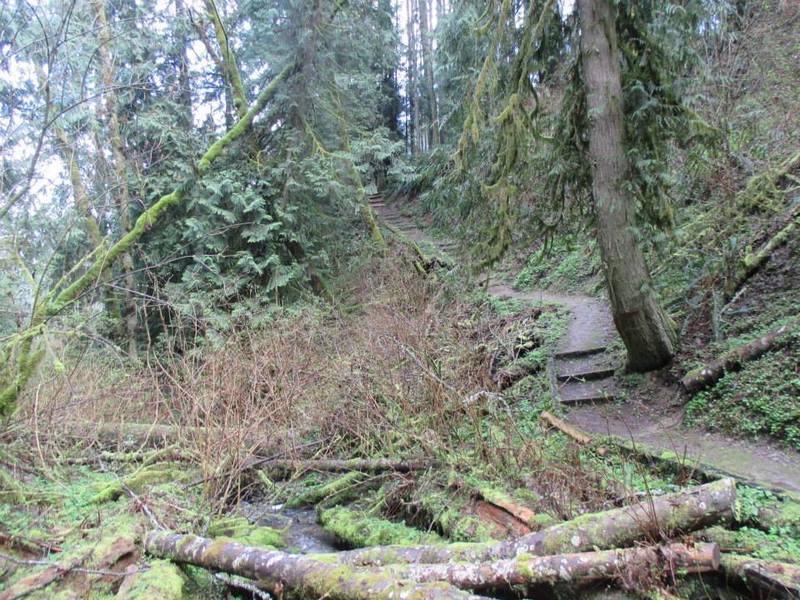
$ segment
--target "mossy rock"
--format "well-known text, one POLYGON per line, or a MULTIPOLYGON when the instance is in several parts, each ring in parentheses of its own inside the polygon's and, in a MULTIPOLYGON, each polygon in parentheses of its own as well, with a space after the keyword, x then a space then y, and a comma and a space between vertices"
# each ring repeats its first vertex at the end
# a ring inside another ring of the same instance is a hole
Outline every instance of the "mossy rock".
POLYGON ((400 545, 433 544, 443 542, 442 538, 435 533, 422 531, 401 523, 397 523, 362 512, 342 507, 336 507, 319 511, 319 519, 322 526, 348 547, 355 548, 380 545, 400 545))
POLYGON ((227 538, 233 541, 248 545, 272 548, 283 548, 286 544, 283 532, 269 527, 255 525, 250 523, 245 517, 233 516, 216 520, 208 527, 207 536, 217 538, 227 538))

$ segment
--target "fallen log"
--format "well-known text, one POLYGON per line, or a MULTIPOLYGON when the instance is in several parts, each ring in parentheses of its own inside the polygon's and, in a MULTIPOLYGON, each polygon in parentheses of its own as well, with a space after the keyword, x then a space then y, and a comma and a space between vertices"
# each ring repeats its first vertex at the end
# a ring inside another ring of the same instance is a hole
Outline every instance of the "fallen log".
POLYGON ((346 600, 393 600, 400 598, 411 600, 447 600, 452 599, 475 600, 483 598, 457 589, 445 582, 417 583, 395 578, 389 574, 373 573, 361 569, 344 567, 341 563, 325 562, 300 555, 294 555, 225 541, 161 531, 151 531, 145 536, 144 549, 153 556, 169 559, 176 562, 193 564, 214 571, 220 571, 257 580, 277 593, 287 588, 316 597, 346 600))
POLYGON ((742 345, 727 352, 718 359, 702 367, 688 372, 681 380, 682 385, 687 392, 694 393, 715 383, 727 372, 739 370, 743 363, 757 358, 785 341, 789 335, 797 329, 798 320, 794 320, 746 344, 742 345))
POLYGON ((542 411, 539 416, 541 420, 547 423, 556 429, 557 429, 578 443, 584 445, 590 444, 592 441, 592 437, 587 433, 561 419, 547 411, 542 411))
POLYGON ((637 540, 645 538, 659 539, 676 531, 693 531, 732 518, 736 495, 735 482, 731 479, 724 479, 655 498, 649 498, 632 505, 597 513, 583 515, 573 520, 557 524, 514 540, 497 543, 466 543, 448 546, 393 546, 370 548, 338 553, 339 562, 358 565, 382 565, 396 563, 441 563, 453 561, 484 562, 510 558, 524 554, 543 556, 572 552, 582 552, 597 549, 610 549, 628 546, 637 540))
POLYGON ((726 287, 726 299, 732 298, 738 289, 765 264, 776 250, 785 244, 800 227, 800 206, 796 206, 789 213, 784 221, 786 224, 754 253, 747 253, 740 266, 726 287))
POLYGON ((554 584, 560 582, 566 582, 582 584, 616 579, 627 570, 646 571, 660 567, 671 572, 678 568, 697 573, 718 570, 720 563, 720 548, 714 543, 701 543, 692 547, 682 544, 673 544, 654 547, 643 547, 537 557, 524 556, 488 563, 444 563, 429 565, 391 565, 384 567, 371 567, 370 572, 374 574, 389 574, 393 577, 422 583, 444 581, 460 589, 479 590, 500 590, 516 585, 554 584))
POLYGON ((390 565, 386 567, 352 568, 344 571, 340 564, 320 562, 303 557, 230 542, 164 532, 150 532, 145 539, 145 547, 148 552, 160 557, 259 580, 269 589, 278 590, 285 586, 294 590, 332 598, 392 598, 402 590, 404 598, 477 598, 454 589, 469 590, 506 589, 513 585, 536 584, 550 584, 560 582, 584 583, 616 579, 627 569, 650 569, 660 566, 671 571, 681 569, 691 572, 705 572, 717 570, 720 564, 719 546, 712 543, 698 544, 693 547, 681 544, 611 550, 538 557, 523 556, 489 563, 448 563, 428 565, 390 565))
POLYGON ((721 566, 728 576, 738 579, 750 587, 759 589, 766 593, 770 598, 800 599, 800 565, 756 559, 750 557, 731 554, 724 554, 721 560, 721 566))
POLYGON ((300 471, 329 471, 333 472, 352 471, 369 472, 392 471, 404 473, 415 471, 424 470, 438 465, 438 461, 424 459, 412 460, 398 460, 385 458, 379 459, 357 459, 327 459, 305 460, 276 459, 262 462, 255 467, 262 470, 287 472, 300 471))

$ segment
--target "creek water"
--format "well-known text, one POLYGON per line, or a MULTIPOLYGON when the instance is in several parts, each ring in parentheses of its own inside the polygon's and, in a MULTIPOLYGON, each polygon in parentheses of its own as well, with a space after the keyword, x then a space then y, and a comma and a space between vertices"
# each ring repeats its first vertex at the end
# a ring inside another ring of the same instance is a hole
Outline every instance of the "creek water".
POLYGON ((245 511, 251 521, 257 524, 285 531, 286 551, 300 554, 336 552, 342 548, 337 547, 336 539, 318 524, 315 510, 311 508, 287 508, 283 505, 271 505, 255 503, 250 503, 245 511))

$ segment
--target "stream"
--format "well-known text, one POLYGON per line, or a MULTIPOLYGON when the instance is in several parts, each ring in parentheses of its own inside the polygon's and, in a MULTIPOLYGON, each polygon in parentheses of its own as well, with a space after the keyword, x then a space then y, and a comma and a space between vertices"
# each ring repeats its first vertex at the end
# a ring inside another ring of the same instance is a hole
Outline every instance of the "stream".
POLYGON ((285 531, 286 552, 301 554, 314 553, 327 553, 339 551, 335 537, 323 529, 317 522, 316 511, 312 508, 286 508, 283 504, 272 505, 264 503, 252 502, 242 506, 242 512, 255 524, 285 531))

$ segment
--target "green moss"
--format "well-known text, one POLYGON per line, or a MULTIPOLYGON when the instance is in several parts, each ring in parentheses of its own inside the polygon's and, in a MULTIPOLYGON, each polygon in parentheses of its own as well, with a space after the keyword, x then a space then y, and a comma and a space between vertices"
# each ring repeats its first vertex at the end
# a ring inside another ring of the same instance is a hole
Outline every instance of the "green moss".
POLYGON ((283 532, 272 528, 251 524, 245 517, 228 517, 214 521, 208 528, 207 533, 208 537, 224 537, 243 544, 274 548, 283 548, 286 544, 283 532))
POLYGON ((121 590, 123 593, 117 597, 127 600, 182 600, 184 593, 184 587, 187 581, 185 576, 177 566, 167 560, 157 560, 149 563, 149 569, 136 575, 133 583, 129 588, 121 590))
MULTIPOLYGON (((698 392, 687 405, 687 420, 688 424, 750 437, 766 435, 784 442, 800 450, 800 379, 796 368, 800 360, 800 330, 787 334, 783 347, 767 353, 755 360, 747 362, 740 371, 727 373, 711 388, 698 392)), ((738 339, 729 344, 738 344, 738 339)))
POLYGON ((89 502, 98 504, 115 500, 124 494, 126 486, 135 493, 139 493, 148 485, 184 480, 186 476, 184 472, 177 467, 160 464, 143 466, 133 473, 121 479, 117 479, 103 486, 89 502))
POLYGON ((319 511, 319 520, 323 526, 345 544, 352 548, 381 545, 404 545, 429 544, 441 542, 442 538, 434 533, 424 532, 401 523, 396 523, 361 512, 342 507, 336 507, 319 511))
POLYGON ((762 559, 794 563, 800 563, 800 541, 784 535, 775 533, 770 534, 753 528, 744 527, 734 531, 719 527, 712 527, 701 533, 702 537, 719 544, 723 552, 732 552, 738 554, 751 556, 762 559))

